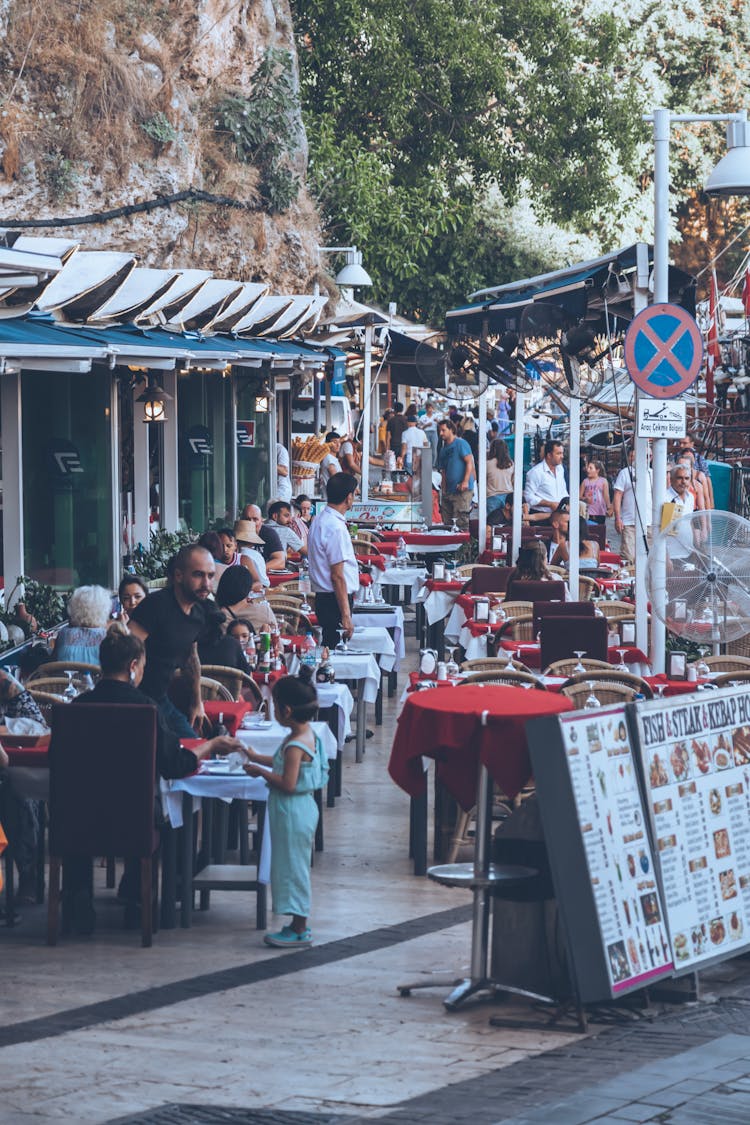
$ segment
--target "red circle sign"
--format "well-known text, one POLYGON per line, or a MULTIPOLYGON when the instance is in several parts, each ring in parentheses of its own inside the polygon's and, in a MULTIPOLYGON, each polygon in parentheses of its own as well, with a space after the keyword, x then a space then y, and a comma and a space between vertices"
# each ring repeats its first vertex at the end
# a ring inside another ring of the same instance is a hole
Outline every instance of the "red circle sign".
POLYGON ((677 398, 695 382, 703 364, 703 339, 695 319, 680 306, 668 302, 650 306, 638 314, 630 324, 625 339, 625 362, 629 375, 638 388, 654 398, 677 398))

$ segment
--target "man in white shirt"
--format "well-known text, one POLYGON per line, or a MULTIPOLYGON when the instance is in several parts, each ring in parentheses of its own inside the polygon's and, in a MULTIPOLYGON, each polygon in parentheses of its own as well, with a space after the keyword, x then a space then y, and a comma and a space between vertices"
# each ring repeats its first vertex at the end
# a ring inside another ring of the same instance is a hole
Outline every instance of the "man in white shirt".
POLYGON ((558 508, 560 501, 569 496, 563 468, 564 448, 561 442, 552 440, 545 443, 543 460, 528 470, 524 492, 524 498, 531 512, 543 512, 550 513, 558 508))
POLYGON ((270 502, 268 509, 268 517, 280 539, 286 555, 290 553, 297 553, 306 554, 307 550, 301 539, 290 525, 292 516, 290 503, 280 499, 270 502))
POLYGON ((359 588, 359 571, 345 515, 352 507, 358 485, 357 479, 352 474, 338 473, 330 477, 326 485, 328 504, 312 521, 308 538, 308 562, 312 589, 316 596, 315 607, 324 645, 332 648, 339 640, 337 629, 342 627, 348 640, 354 632, 351 609, 354 595, 359 588))
POLYGON ((290 476, 290 459, 288 450, 281 443, 277 442, 276 447, 277 473, 277 480, 276 495, 279 500, 291 501, 292 497, 292 484, 290 476))
POLYGON ((423 430, 417 428, 417 415, 407 415, 408 425, 402 436, 400 455, 404 467, 411 473, 413 467, 414 459, 413 455, 415 450, 420 450, 428 444, 428 440, 423 430))
MULTIPOLYGON (((673 520, 677 520, 686 515, 692 514, 695 510, 695 500, 688 487, 690 479, 690 471, 679 464, 670 470, 670 486, 666 493, 666 503, 671 503, 675 505, 673 520)), ((671 529, 667 553, 668 564, 679 569, 688 562, 695 548, 692 529, 688 525, 671 529)))
POLYGON ((653 489, 651 468, 648 473, 649 481, 646 493, 646 507, 639 515, 636 511, 635 492, 635 452, 632 448, 628 454, 628 466, 620 471, 614 482, 613 495, 613 502, 615 529, 621 536, 620 554, 629 562, 635 562, 636 528, 641 532, 646 531, 649 544, 651 543, 651 518, 652 508, 651 501, 653 489))
POLYGON ((325 440, 328 450, 321 463, 320 470, 320 491, 324 493, 329 479, 333 475, 342 471, 341 465, 338 459, 338 455, 341 444, 341 437, 337 432, 331 431, 326 435, 325 440))

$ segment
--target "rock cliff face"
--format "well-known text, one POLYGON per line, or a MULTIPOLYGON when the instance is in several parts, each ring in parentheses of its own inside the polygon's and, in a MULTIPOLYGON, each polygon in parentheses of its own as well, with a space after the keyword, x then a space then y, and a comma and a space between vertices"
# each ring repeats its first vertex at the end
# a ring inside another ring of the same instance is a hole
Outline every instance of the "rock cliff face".
POLYGON ((147 265, 211 267, 219 275, 270 282, 276 291, 308 291, 317 270, 318 217, 305 185, 307 147, 298 104, 296 55, 288 0, 30 0, 0 0, 0 226, 38 218, 82 216, 130 205, 191 188, 241 201, 246 207, 191 201, 89 225, 33 230, 28 233, 74 237, 88 247, 132 251, 147 265))

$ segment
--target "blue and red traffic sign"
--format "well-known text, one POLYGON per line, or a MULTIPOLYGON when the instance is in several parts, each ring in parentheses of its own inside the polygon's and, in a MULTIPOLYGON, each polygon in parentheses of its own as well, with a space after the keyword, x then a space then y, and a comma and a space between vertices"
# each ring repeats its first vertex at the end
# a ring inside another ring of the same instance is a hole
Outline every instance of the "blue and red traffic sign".
POLYGON ((695 382, 703 364, 703 342, 700 330, 694 318, 680 306, 668 302, 649 306, 632 320, 625 338, 625 362, 629 375, 639 389, 655 398, 676 398, 695 382))

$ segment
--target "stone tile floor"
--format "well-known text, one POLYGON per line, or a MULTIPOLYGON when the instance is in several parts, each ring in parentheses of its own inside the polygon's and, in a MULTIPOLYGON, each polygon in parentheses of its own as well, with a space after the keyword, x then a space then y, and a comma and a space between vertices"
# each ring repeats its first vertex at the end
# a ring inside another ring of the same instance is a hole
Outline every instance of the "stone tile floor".
MULTIPOLYGON (((120 912, 104 889, 97 895, 98 931, 94 939, 65 939, 53 950, 44 945, 45 907, 26 908, 21 928, 0 931, 3 966, 3 1018, 0 1030, 0 1123, 105 1122, 244 1122, 248 1125, 312 1125, 377 1118, 382 1122, 550 1122, 556 1125, 595 1120, 750 1121, 746 1101, 750 1087, 750 974, 741 959, 708 975, 709 1003, 682 1006, 609 1028, 593 1022, 587 1038, 570 1027, 490 1028, 491 1003, 475 1003, 450 1014, 442 1006, 442 986, 400 998, 395 986, 429 972, 457 977, 467 971, 470 932, 468 895, 413 877, 407 855, 408 799, 389 780, 386 769, 398 705, 389 700, 360 766, 347 746, 342 797, 325 815, 326 848, 313 867, 315 948, 292 953, 267 949, 253 926, 254 903, 242 893, 213 894, 210 912, 196 912, 191 930, 161 931, 150 951, 139 948, 138 935, 120 930, 120 912)), ((540 1017, 521 1001, 502 1004, 503 1015, 527 1020, 540 1017)))

